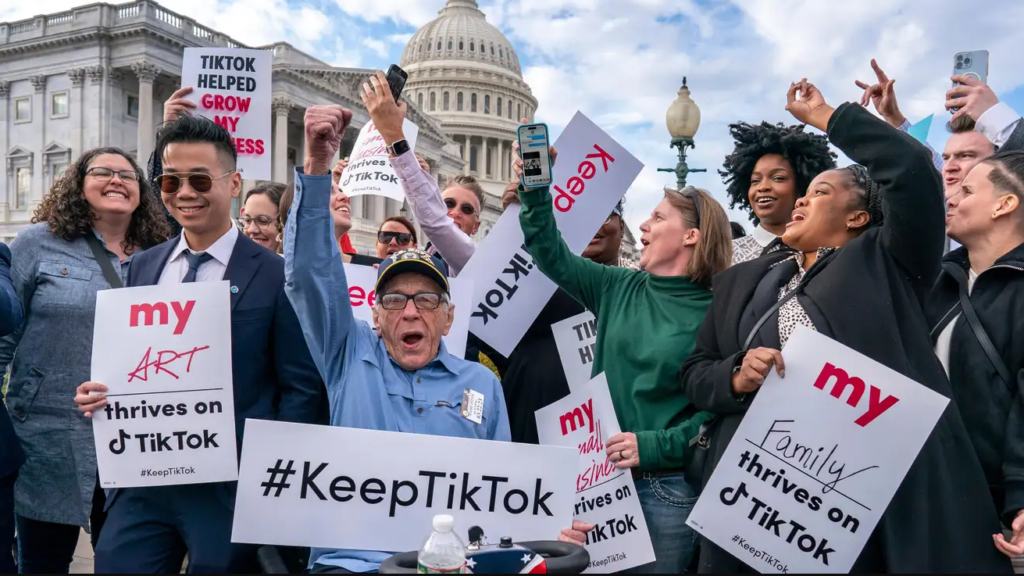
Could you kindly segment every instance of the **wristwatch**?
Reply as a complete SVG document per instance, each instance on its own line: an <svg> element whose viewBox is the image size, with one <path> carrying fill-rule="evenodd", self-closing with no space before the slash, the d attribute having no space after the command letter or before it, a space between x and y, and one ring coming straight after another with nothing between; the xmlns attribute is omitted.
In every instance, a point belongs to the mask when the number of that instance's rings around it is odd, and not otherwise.
<svg viewBox="0 0 1024 576"><path fill-rule="evenodd" d="M405 139L401 139L386 147L386 149L390 156L395 157L401 155L411 150L408 143Z"/></svg>

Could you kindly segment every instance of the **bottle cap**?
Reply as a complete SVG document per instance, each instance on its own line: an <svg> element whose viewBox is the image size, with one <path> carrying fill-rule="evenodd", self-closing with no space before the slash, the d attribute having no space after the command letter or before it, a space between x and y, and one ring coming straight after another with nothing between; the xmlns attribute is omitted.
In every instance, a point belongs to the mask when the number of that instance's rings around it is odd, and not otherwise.
<svg viewBox="0 0 1024 576"><path fill-rule="evenodd" d="M433 527L434 531L445 533L452 531L455 523L454 518L450 515L436 515L433 519Z"/></svg>

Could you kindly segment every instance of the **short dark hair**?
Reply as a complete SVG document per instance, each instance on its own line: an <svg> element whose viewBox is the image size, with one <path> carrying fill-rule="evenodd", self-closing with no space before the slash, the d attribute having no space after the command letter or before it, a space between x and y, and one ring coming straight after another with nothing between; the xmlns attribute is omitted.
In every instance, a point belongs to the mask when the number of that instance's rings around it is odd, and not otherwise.
<svg viewBox="0 0 1024 576"><path fill-rule="evenodd" d="M976 131L976 120L965 114L949 121L946 126L947 131L953 134L958 134Z"/></svg>
<svg viewBox="0 0 1024 576"><path fill-rule="evenodd" d="M237 165L237 154L231 135L225 128L206 118L197 115L187 114L180 114L178 119L164 124L158 132L155 148L157 157L163 159L165 150L169 144L180 143L208 143L214 146L226 170L234 170Z"/></svg>
<svg viewBox="0 0 1024 576"><path fill-rule="evenodd" d="M742 225L731 220L730 225L732 232L732 239L736 239L745 237L747 235L746 231Z"/></svg>
<svg viewBox="0 0 1024 576"><path fill-rule="evenodd" d="M268 197L276 207L280 208L281 200L287 187L283 184L274 182L264 181L258 183L255 187L248 192L246 196L246 200L251 197L259 195L263 195Z"/></svg>
<svg viewBox="0 0 1024 576"><path fill-rule="evenodd" d="M816 176L825 171L836 167L835 161L836 155L829 149L827 137L804 132L804 125L773 125L765 122L755 125L742 122L730 125L730 133L735 141L734 151L726 157L723 168L719 173L727 187L727 194L730 200L730 208L740 207L748 212L751 221L758 222L749 201L750 178L756 164L761 157L770 154L779 154L791 164L795 173L796 197L804 196L810 184Z"/></svg>
<svg viewBox="0 0 1024 576"><path fill-rule="evenodd" d="M389 222L395 222L399 223L409 230L412 237L413 244L418 244L415 226L407 218L400 216L392 216L387 218L383 221L378 229L378 233L382 230L385 224Z"/></svg>
<svg viewBox="0 0 1024 576"><path fill-rule="evenodd" d="M1014 194L1019 200L1024 201L1024 151L1003 151L985 159L981 162L990 165L994 168L989 174L988 179L997 189Z"/></svg>

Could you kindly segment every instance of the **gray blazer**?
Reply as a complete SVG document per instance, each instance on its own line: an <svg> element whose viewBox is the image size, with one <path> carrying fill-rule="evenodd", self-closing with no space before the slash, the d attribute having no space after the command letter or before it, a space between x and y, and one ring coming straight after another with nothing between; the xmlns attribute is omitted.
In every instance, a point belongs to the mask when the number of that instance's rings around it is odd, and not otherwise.
<svg viewBox="0 0 1024 576"><path fill-rule="evenodd" d="M16 432L27 457L15 486L15 513L39 521L88 527L97 470L91 421L83 417L73 402L76 388L89 379L91 371L91 351L97 291L110 288L84 237L69 242L54 236L47 223L38 223L21 232L10 246L13 254L12 277L15 288L24 305L26 320L19 330L0 340L0 366L11 367L7 404ZM115 254L108 254L123 280L127 280L128 260L119 264Z"/></svg>

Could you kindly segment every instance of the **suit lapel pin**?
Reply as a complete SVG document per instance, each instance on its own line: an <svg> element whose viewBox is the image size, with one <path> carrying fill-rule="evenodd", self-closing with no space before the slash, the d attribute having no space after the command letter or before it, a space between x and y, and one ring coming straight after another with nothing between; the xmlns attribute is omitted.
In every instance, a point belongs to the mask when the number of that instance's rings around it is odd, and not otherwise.
<svg viewBox="0 0 1024 576"><path fill-rule="evenodd" d="M232 294L236 294L239 292L239 288L238 287L233 285L233 286L230 287L230 290Z"/></svg>

